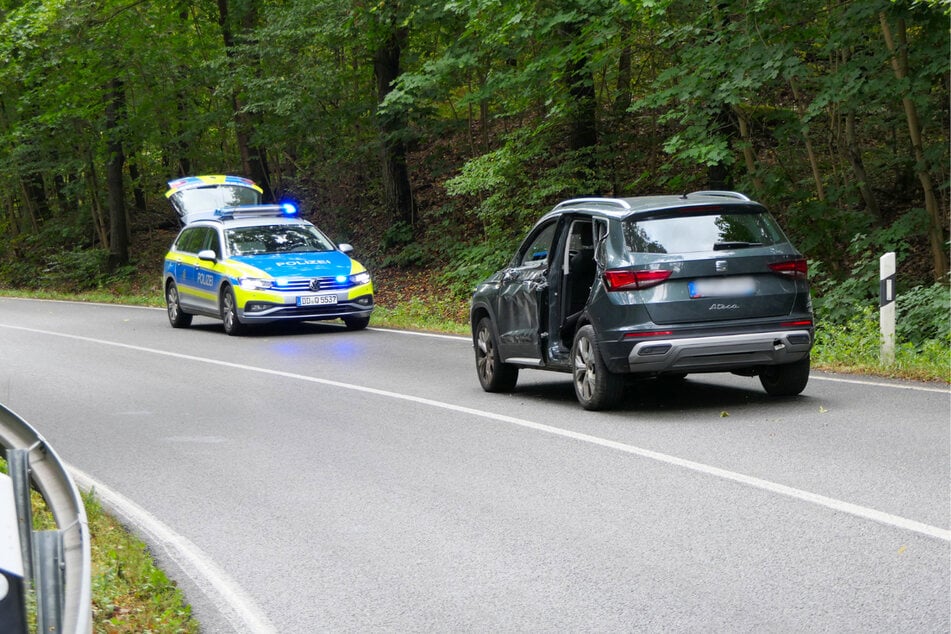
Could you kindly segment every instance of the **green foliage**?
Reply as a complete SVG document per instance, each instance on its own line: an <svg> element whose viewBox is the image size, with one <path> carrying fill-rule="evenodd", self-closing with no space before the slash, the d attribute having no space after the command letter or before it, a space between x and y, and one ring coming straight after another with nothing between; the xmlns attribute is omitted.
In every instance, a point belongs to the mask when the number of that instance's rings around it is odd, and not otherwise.
<svg viewBox="0 0 951 634"><path fill-rule="evenodd" d="M951 381L951 342L945 334L944 339L928 339L919 344L897 338L894 363L885 367L881 361L881 336L879 330L878 310L872 306L865 306L842 324L819 323L816 333L816 340L812 355L813 366L837 370L891 375L924 380Z"/></svg>
<svg viewBox="0 0 951 634"><path fill-rule="evenodd" d="M96 249L84 250L78 249L53 255L48 258L43 277L44 285L55 288L66 288L78 291L88 290L100 285L107 273L107 268L109 252L103 249Z"/></svg>
<svg viewBox="0 0 951 634"><path fill-rule="evenodd" d="M457 245L451 254L451 263L444 268L439 278L448 288L452 296L468 300L477 284L505 266L517 246L517 241L508 243L502 242L485 242L472 245Z"/></svg>
<svg viewBox="0 0 951 634"><path fill-rule="evenodd" d="M853 309L850 316L841 323L821 321L816 333L816 339L813 354L814 361L820 364L830 364L847 363L857 366L873 366L878 364L879 360L881 340L877 318L877 309L869 305L865 305L857 310Z"/></svg>
<svg viewBox="0 0 951 634"><path fill-rule="evenodd" d="M912 271L902 271L902 264L911 257L910 246L919 234L923 210L915 210L903 216L892 225L866 233L856 233L835 262L850 262L849 268L843 272L833 271L821 262L811 261L811 274L817 314L821 321L842 324L849 320L856 307L878 302L879 284L879 258L887 252L895 252L899 271L898 286L899 299L910 288L919 284L920 280L907 277ZM932 304L920 299L915 299L911 305ZM911 297L926 297L927 293L913 292ZM931 321L939 316L934 314ZM821 228L821 220L816 222Z"/></svg>
<svg viewBox="0 0 951 634"><path fill-rule="evenodd" d="M729 0L715 3L687 0L451 1L440 3L406 0L358 4L327 0L274 0L195 3L39 0L9 3L0 16L0 243L0 284L78 290L130 284L130 270L107 274L102 252L109 215L103 180L110 138L118 135L146 198L146 210L130 210L131 229L139 237L168 221L163 183L184 169L193 173L242 172L244 163L237 137L265 153L276 190L296 197L376 265L441 267L442 278L459 297L502 264L529 226L558 200L584 195L630 195L704 188L714 176L768 204L812 263L820 319L838 325L848 322L854 302L876 302L876 257L890 249L913 271L898 278L916 332L929 332L930 281L921 271L929 218L916 169L927 168L945 214L949 204L948 5L938 2ZM407 164L418 206L411 229L384 216L380 121L400 123L387 134L408 143ZM381 105L373 60L393 34L401 34L400 72ZM881 19L894 28L904 23L907 77L895 79ZM123 80L125 108L118 126L105 130L106 89L115 78ZM919 162L908 137L905 103L915 106L924 131ZM581 147L573 133L585 122L596 133ZM232 40L225 46L220 9L229 9ZM859 189L859 174L875 200L870 207Z"/></svg>
<svg viewBox="0 0 951 634"><path fill-rule="evenodd" d="M931 342L946 345L951 344L951 291L945 284L934 284L929 286L919 285L901 292L896 299L896 336L899 341L908 342L917 347L923 347Z"/></svg>

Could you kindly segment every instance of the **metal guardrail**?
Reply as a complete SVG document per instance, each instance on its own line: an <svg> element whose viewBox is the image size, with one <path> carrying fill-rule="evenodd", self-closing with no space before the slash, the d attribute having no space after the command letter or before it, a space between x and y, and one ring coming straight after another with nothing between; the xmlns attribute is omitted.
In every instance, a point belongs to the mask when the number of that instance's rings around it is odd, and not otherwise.
<svg viewBox="0 0 951 634"><path fill-rule="evenodd" d="M0 405L0 445L5 447L9 473L13 485L24 574L32 582L37 598L37 631L71 634L88 634L92 631L91 610L91 563L90 536L85 509L79 490L55 451L34 428L5 406ZM57 530L37 531L32 530L32 513L30 503L30 481L43 497L56 522Z"/></svg>

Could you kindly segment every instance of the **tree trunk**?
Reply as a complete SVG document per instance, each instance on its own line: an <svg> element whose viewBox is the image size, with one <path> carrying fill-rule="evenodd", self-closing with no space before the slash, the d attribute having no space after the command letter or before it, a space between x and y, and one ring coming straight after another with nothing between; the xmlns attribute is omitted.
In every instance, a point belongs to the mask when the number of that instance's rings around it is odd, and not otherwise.
<svg viewBox="0 0 951 634"><path fill-rule="evenodd" d="M125 103L124 86L122 80L114 79L110 82L109 93L109 100L106 107L105 129L107 157L106 166L107 190L109 211L109 266L112 271L129 263L129 240L125 201L123 171L125 160L122 144L121 123Z"/></svg>
<svg viewBox="0 0 951 634"><path fill-rule="evenodd" d="M133 198L135 202L135 210L140 213L146 212L146 198L145 193L141 185L141 175L134 158L128 161L128 170L133 190Z"/></svg>
<svg viewBox="0 0 951 634"><path fill-rule="evenodd" d="M566 70L567 89L569 97L568 105L569 123L569 147L573 150L582 150L595 147L598 141L597 128L597 99L589 57L586 53L576 58L569 59ZM565 26L566 46L571 47L573 42L580 34L580 24L573 23Z"/></svg>
<svg viewBox="0 0 951 634"><path fill-rule="evenodd" d="M868 177L858 144L855 128L855 116L853 112L847 112L845 119L845 134L847 155L857 182L857 186L869 212L874 218L876 222L882 222L882 213L868 181Z"/></svg>
<svg viewBox="0 0 951 634"><path fill-rule="evenodd" d="M803 121L803 109L799 103L800 101L799 92L794 79L790 77L789 81L797 107L797 115L801 124L801 132L804 142L816 189L816 196L819 201L826 201L826 196L817 157L812 144L809 134L809 128Z"/></svg>
<svg viewBox="0 0 951 634"><path fill-rule="evenodd" d="M236 134L236 139L244 173L262 187L263 191L262 197L263 201L272 201L274 197L268 168L265 148L252 144L251 134L258 122L255 117L243 111L243 105L237 95L233 93L232 97ZM244 13L234 17L229 10L229 0L217 0L219 12L219 21L229 65L233 66L235 41L234 25L237 24L246 31L252 29L257 21L257 3L251 2L246 4Z"/></svg>
<svg viewBox="0 0 951 634"><path fill-rule="evenodd" d="M384 190L386 207L397 220L413 225L415 208L407 165L407 147L401 136L407 131L404 118L401 114L383 113L378 112L378 120L380 128ZM374 75L376 80L378 104L382 104L401 73L401 56L408 37L408 28L392 25L387 34L374 53L373 61Z"/></svg>
<svg viewBox="0 0 951 634"><path fill-rule="evenodd" d="M933 262L933 273L935 281L947 282L948 265L944 250L944 224L925 158L923 146L922 131L915 104L907 94L902 100L916 161L916 172L924 194L925 206L930 218L928 233ZM880 21L886 45L891 55L891 63L897 80L902 81L907 77L908 71L906 26L904 20L899 18L897 28L897 46L885 13L879 13Z"/></svg>
<svg viewBox="0 0 951 634"><path fill-rule="evenodd" d="M752 181L755 192L758 198L764 192L765 188L762 180L757 174L755 154L747 117L741 110L737 104L732 107L738 123L739 132L742 144L742 151L746 168L749 175Z"/></svg>
<svg viewBox="0 0 951 634"><path fill-rule="evenodd" d="M724 159L707 167L708 188L715 190L731 190L735 188L734 179L730 165ZM731 145L738 135L738 126L731 107L727 104L723 103L713 118L714 124L713 130L715 134L723 134Z"/></svg>
<svg viewBox="0 0 951 634"><path fill-rule="evenodd" d="M91 150L87 147L86 152L86 172L85 183L96 234L102 247L109 248L109 237L104 213L101 206L100 195L101 190L96 169L96 164Z"/></svg>
<svg viewBox="0 0 951 634"><path fill-rule="evenodd" d="M618 60L618 74L616 84L616 95L612 108L612 113L610 119L609 144L612 161L611 169L612 195L622 197L624 188L621 179L618 157L624 155L621 150L624 122L629 108L632 102L632 90L631 86L632 76L632 50L630 45L626 45L621 50ZM626 42L630 40L632 30L629 22L625 21L621 33L622 40Z"/></svg>

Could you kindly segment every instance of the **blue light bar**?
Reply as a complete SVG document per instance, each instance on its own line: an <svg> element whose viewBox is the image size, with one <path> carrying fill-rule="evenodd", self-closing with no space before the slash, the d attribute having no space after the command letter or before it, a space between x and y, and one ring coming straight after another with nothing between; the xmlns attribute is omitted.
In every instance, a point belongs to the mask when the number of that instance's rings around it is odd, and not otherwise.
<svg viewBox="0 0 951 634"><path fill-rule="evenodd" d="M280 205L285 215L290 216L297 216L297 209L295 205L291 203L284 203Z"/></svg>

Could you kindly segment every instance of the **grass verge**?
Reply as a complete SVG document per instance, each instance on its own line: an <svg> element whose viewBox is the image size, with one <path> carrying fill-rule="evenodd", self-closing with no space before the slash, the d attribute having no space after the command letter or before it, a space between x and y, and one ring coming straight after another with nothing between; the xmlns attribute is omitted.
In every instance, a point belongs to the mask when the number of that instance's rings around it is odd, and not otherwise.
<svg viewBox="0 0 951 634"><path fill-rule="evenodd" d="M107 634L157 633L168 634L197 634L200 630L181 591L156 565L145 544L126 530L121 524L105 512L92 491L82 495L91 537L91 576L93 632ZM31 497L34 530L50 530L58 527L40 494L34 490ZM35 631L35 606L28 592L28 609L31 621L31 631ZM6 462L0 457L0 472L7 472Z"/></svg>

